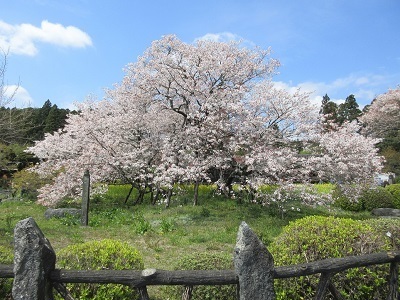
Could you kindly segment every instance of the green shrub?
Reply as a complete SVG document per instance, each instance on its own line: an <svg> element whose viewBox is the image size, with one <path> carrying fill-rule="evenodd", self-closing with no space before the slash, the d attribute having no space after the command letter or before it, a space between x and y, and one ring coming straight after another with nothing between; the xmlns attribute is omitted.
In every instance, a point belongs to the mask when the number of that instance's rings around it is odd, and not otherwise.
<svg viewBox="0 0 400 300"><path fill-rule="evenodd" d="M371 211L376 208L392 208L394 205L394 197L389 191L382 187L375 187L373 188L367 189L362 192L360 198L360 200L363 204L364 209L368 211Z"/></svg>
<svg viewBox="0 0 400 300"><path fill-rule="evenodd" d="M174 267L175 270L219 270L234 269L232 255L214 254L209 253L197 253L185 256L180 259ZM191 300L213 300L217 299L222 300L230 300L237 299L236 294L236 285L207 286L203 285L204 286L194 286ZM180 299L184 290L182 286L173 286L165 288L165 299Z"/></svg>
<svg viewBox="0 0 400 300"><path fill-rule="evenodd" d="M22 198L30 200L36 200L37 198L39 188L50 182L50 178L42 178L35 173L28 170L28 169L24 169L17 172L13 175L13 192Z"/></svg>
<svg viewBox="0 0 400 300"><path fill-rule="evenodd" d="M362 223L373 228L374 234L376 234L380 243L374 243L375 248L379 248L381 251L394 249L396 250L400 249L400 220L391 218L380 218L376 219L370 219L362 221Z"/></svg>
<svg viewBox="0 0 400 300"><path fill-rule="evenodd" d="M393 197L393 201L394 207L399 209L400 207L400 183L396 184L387 185L385 188L386 190L391 193ZM400 176L399 177L400 179Z"/></svg>
<svg viewBox="0 0 400 300"><path fill-rule="evenodd" d="M8 300L8 299L12 300L12 286L13 282L12 278L0 278L0 299ZM3 246L0 246L0 264L7 264L5 265L13 264L13 254L12 250Z"/></svg>
<svg viewBox="0 0 400 300"><path fill-rule="evenodd" d="M358 190L357 192L356 188L348 187L347 191L344 191L342 187L338 185L334 188L332 195L333 202L334 206L340 207L341 208L345 210L352 211L356 212L364 210L363 205L361 201L359 201L357 197L354 197L354 195L358 195ZM349 189L355 191L353 192L349 191Z"/></svg>
<svg viewBox="0 0 400 300"><path fill-rule="evenodd" d="M359 187L347 187L345 192L342 187L338 186L334 190L332 196L334 201L334 205L341 208L345 210L358 212L361 211L371 211L376 208L390 208L394 207L395 199L393 195L386 189L382 187L376 187L360 189Z"/></svg>
<svg viewBox="0 0 400 300"><path fill-rule="evenodd" d="M115 240L106 239L108 240L86 242L86 243L68 246L60 251L57 255L57 263L59 268L82 270L97 270L106 269L121 270L126 269L139 270L143 269L143 259L136 249L125 243ZM114 284L68 284L68 288L75 299L138 299L138 293L133 289L126 286Z"/></svg>
<svg viewBox="0 0 400 300"><path fill-rule="evenodd" d="M359 255L389 250L400 246L399 239L394 237L400 237L400 220L388 219L380 219L360 221L332 217L310 216L291 223L283 229L282 234L277 237L269 247L275 261L275 266L284 266L310 262L328 258L343 257L351 255ZM387 292L387 278L389 270L388 265L381 265L364 268L349 269L334 276L333 282L338 289L346 299L385 299ZM275 285L278 299L312 299L315 295L319 277L318 275L276 280ZM389 231L393 238L391 239L385 234Z"/></svg>

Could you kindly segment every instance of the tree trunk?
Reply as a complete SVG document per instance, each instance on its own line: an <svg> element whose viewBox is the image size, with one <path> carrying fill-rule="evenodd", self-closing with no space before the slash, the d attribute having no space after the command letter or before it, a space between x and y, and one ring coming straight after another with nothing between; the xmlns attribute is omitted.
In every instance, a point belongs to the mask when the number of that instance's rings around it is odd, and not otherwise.
<svg viewBox="0 0 400 300"><path fill-rule="evenodd" d="M198 193L200 184L199 180L196 180L196 181L194 185L194 193L193 206L197 206L198 204Z"/></svg>
<svg viewBox="0 0 400 300"><path fill-rule="evenodd" d="M157 188L156 193L152 200L151 204L153 205L157 204L156 203L159 199L161 193L161 189L159 188Z"/></svg>
<svg viewBox="0 0 400 300"><path fill-rule="evenodd" d="M134 188L134 185L132 184L127 196L126 197L124 203L125 204L127 204L127 202Z"/></svg>
<svg viewBox="0 0 400 300"><path fill-rule="evenodd" d="M167 195L166 203L166 207L167 209L170 205L170 202L172 195L172 188L168 190Z"/></svg>
<svg viewBox="0 0 400 300"><path fill-rule="evenodd" d="M150 186L150 202L153 206L154 204L154 187L152 186Z"/></svg>
<svg viewBox="0 0 400 300"><path fill-rule="evenodd" d="M145 193L145 189L141 188L140 190L139 188L139 192L137 197L134 203L134 205L140 204L143 203Z"/></svg>

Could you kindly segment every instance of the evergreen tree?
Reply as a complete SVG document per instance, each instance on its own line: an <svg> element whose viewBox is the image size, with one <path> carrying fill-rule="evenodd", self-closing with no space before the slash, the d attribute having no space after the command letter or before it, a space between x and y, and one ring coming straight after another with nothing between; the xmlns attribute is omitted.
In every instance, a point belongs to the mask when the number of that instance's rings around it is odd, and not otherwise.
<svg viewBox="0 0 400 300"><path fill-rule="evenodd" d="M52 133L60 128L62 124L61 116L61 112L58 108L57 105L54 104L51 108L45 120L44 133Z"/></svg>
<svg viewBox="0 0 400 300"><path fill-rule="evenodd" d="M45 122L49 114L52 107L52 104L50 100L46 100L41 109L39 110L38 114L38 118L37 120L39 125L40 123L43 127L44 129L45 123Z"/></svg>
<svg viewBox="0 0 400 300"><path fill-rule="evenodd" d="M386 172L392 172L396 174L396 177L400 176L400 151L395 151L397 150L393 147L389 146L390 147L384 148L381 152L381 153L385 158L385 166L383 171Z"/></svg>
<svg viewBox="0 0 400 300"><path fill-rule="evenodd" d="M52 104L50 100L46 100L42 107L34 110L34 126L31 131L30 134L30 139L33 141L40 140L44 138L45 129L46 125L46 121L51 110L52 106Z"/></svg>
<svg viewBox="0 0 400 300"><path fill-rule="evenodd" d="M340 125L347 121L348 122L350 122L354 120L358 120L358 119L362 114L362 113L356 100L354 95L352 94L346 98L345 102L339 105L338 110L338 114L337 118Z"/></svg>
<svg viewBox="0 0 400 300"><path fill-rule="evenodd" d="M52 104L48 99L41 108L29 108L32 112L32 121L33 125L28 134L28 139L31 141L36 141L44 139L44 133L52 133L65 126L68 113L77 113L74 111L71 112L69 109L64 109L58 108L57 104Z"/></svg>
<svg viewBox="0 0 400 300"><path fill-rule="evenodd" d="M321 108L319 113L323 116L323 120L325 131L329 131L333 129L333 123L337 123L338 122L337 117L338 119L338 107L336 103L331 101L329 97L326 93L325 96L323 96Z"/></svg>

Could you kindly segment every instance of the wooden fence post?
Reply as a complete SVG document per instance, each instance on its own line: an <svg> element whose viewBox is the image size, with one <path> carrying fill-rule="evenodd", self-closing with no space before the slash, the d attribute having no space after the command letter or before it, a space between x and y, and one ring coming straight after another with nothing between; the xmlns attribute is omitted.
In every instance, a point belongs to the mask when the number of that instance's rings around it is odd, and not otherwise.
<svg viewBox="0 0 400 300"><path fill-rule="evenodd" d="M49 275L55 268L56 255L49 242L45 237L37 225L33 218L28 218L18 222L14 230L14 281L12 291L13 299L18 300L52 300L53 296L52 285L49 279Z"/></svg>
<svg viewBox="0 0 400 300"><path fill-rule="evenodd" d="M83 179L82 190L82 206L81 225L84 226L88 226L88 216L89 208L90 188L90 175L88 170L87 169L84 173Z"/></svg>
<svg viewBox="0 0 400 300"><path fill-rule="evenodd" d="M239 300L275 300L276 298L274 287L274 275L273 277L274 268L273 257L267 249L245 222L242 222L239 228L234 255L234 260L235 270L239 280Z"/></svg>
<svg viewBox="0 0 400 300"><path fill-rule="evenodd" d="M329 287L331 279L332 278L334 274L332 273L322 273L320 277L319 283L317 289L315 299L317 300L324 299L325 297L326 292Z"/></svg>
<svg viewBox="0 0 400 300"><path fill-rule="evenodd" d="M389 291L388 295L387 300L395 300L399 299L398 286L399 286L398 279L399 267L399 263L397 262L391 262L390 267L389 286Z"/></svg>

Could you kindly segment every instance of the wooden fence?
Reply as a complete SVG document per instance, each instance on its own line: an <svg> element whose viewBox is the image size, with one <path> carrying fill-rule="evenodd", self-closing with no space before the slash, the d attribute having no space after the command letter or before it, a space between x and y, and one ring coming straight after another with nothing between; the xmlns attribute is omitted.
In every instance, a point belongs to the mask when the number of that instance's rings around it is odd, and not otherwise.
<svg viewBox="0 0 400 300"><path fill-rule="evenodd" d="M108 270L90 271L55 269L55 255L48 240L44 236L32 218L28 218L19 222L14 230L15 250L14 265L0 265L0 278L14 278L13 287L13 299L40 300L53 299L53 288L67 300L74 300L65 287L65 283L97 283L104 284L109 283L126 285L138 290L141 300L150 299L146 287L153 285L182 285L186 287L181 299L190 299L193 286L200 285L227 285L236 284L238 288L238 299L244 300L275 299L273 283L275 279L305 276L315 274L320 274L319 282L316 293L315 299L324 299L328 289L335 299L344 299L331 280L334 275L348 269L388 263L389 281L389 291L386 299L391 300L399 299L398 288L398 264L400 260L400 251L385 252L360 256L351 256L343 258L327 259L309 263L282 267L274 267L272 256L261 242L244 222L240 225L234 253L235 270L215 270L171 271L152 269L146 269L142 271L128 270Z"/></svg>

